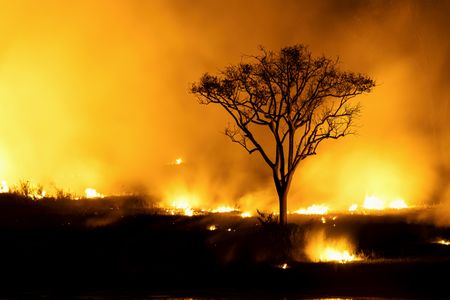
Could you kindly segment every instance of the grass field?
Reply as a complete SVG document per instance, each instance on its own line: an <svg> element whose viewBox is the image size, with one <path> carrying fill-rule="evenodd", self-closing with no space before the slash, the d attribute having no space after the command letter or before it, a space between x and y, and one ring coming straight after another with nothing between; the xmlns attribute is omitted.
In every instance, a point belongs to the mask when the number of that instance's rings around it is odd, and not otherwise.
<svg viewBox="0 0 450 300"><path fill-rule="evenodd" d="M290 216L290 226L282 229L272 224L263 224L255 218L242 218L237 214L207 214L191 217L165 214L140 197L118 197L90 200L63 200L47 199L36 201L17 195L0 193L0 295L4 296L27 293L62 294L76 295L90 293L200 295L226 295L253 294L296 295L312 297L360 296L403 297L449 297L448 277L450 272L450 246L434 242L440 239L450 239L450 229L423 222L415 222L410 213L382 215L339 215L325 223L318 216ZM310 262L303 251L309 233L322 229L329 237L345 235L353 241L355 253L364 259L353 262Z"/></svg>

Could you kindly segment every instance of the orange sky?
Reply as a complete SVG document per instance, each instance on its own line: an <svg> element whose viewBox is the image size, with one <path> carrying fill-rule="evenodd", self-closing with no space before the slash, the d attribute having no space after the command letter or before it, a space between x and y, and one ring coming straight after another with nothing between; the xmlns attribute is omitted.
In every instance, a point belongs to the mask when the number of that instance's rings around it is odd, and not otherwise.
<svg viewBox="0 0 450 300"><path fill-rule="evenodd" d="M448 117L450 90L448 70L450 66L449 3L445 1L349 1L237 1L115 1L111 0L81 1L12 1L0 0L0 178L13 182L25 179L78 192L91 185L106 194L143 188L164 198L178 192L199 194L203 201L237 203L242 206L277 207L272 181L258 157L250 157L221 133L229 120L219 109L198 105L194 96L188 93L190 83L197 80L203 72L215 72L227 65L240 61L242 54L256 54L258 44L274 50L290 44L305 43L317 55L339 56L343 69L366 73L375 79L378 85L370 95L359 97L364 107L359 135L323 145L318 156L308 159L299 170L292 188L290 206L294 209L303 204L334 201L343 205L358 201L367 194L401 197L412 203L445 201L450 170ZM181 156L187 164L177 169L169 164Z"/></svg>

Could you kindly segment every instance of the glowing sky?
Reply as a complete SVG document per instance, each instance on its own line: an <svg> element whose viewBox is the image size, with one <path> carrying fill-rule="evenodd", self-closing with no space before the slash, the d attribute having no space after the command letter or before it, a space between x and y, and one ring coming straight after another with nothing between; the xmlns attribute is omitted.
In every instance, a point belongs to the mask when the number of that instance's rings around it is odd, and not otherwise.
<svg viewBox="0 0 450 300"><path fill-rule="evenodd" d="M215 72L229 64L240 62L242 54L255 54L259 44L275 50L290 44L305 43L317 55L340 56L342 69L366 73L375 79L378 85L370 95L360 97L363 107L359 134L321 147L318 156L307 160L295 176L290 203L338 201L346 205L371 193L407 199L411 202L445 201L450 171L448 120L450 116L449 99L450 38L449 29L450 1L146 1L142 0L46 1L14 1L0 0L0 178L13 182L25 179L78 191L92 185L104 193L114 193L141 188L164 195L180 191L200 194L209 201L241 201L243 206L256 201L261 206L276 204L272 183L258 157L250 157L221 133L228 122L225 114L212 107L200 106L188 92L190 84L198 79L204 71ZM183 158L184 166L172 166L176 158Z"/></svg>

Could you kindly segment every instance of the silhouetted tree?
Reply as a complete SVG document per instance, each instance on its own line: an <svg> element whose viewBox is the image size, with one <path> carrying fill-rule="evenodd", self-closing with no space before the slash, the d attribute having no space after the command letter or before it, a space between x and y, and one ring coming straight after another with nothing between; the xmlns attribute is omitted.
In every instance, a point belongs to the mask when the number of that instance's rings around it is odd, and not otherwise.
<svg viewBox="0 0 450 300"><path fill-rule="evenodd" d="M360 105L349 100L356 96L369 91L375 86L375 82L366 75L340 71L337 67L339 61L323 57L313 57L307 47L302 44L283 48L278 52L268 51L261 47L261 55L245 57L247 61L226 68L218 75L203 74L199 82L192 84L191 92L197 96L201 104L218 104L232 117L234 124L225 129L225 134L234 142L239 144L251 154L255 152L259 153L271 170L279 200L279 223L282 225L287 223L287 197L293 176L301 161L314 154L321 142L328 139L336 139L353 133L354 118L360 113Z"/></svg>

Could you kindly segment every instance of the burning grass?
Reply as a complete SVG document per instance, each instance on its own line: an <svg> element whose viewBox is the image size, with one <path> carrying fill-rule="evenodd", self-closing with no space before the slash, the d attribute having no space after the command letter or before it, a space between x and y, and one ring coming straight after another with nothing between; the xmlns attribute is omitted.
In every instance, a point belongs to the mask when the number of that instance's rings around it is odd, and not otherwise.
<svg viewBox="0 0 450 300"><path fill-rule="evenodd" d="M307 242L306 243L305 252L309 260L316 262L333 262L344 263L362 260L362 257L357 255L355 252L355 248L354 244L350 242L348 238L344 237L337 237L331 238L326 236L326 234L324 230L314 232L310 233L309 232L306 238Z"/></svg>
<svg viewBox="0 0 450 300"><path fill-rule="evenodd" d="M323 215L328 213L329 209L329 207L325 205L319 205L315 204L310 206L305 209L304 208L294 211L295 214L316 215Z"/></svg>
<svg viewBox="0 0 450 300"><path fill-rule="evenodd" d="M249 218L256 215L257 207L241 209L238 202L232 205L228 204L224 201L219 204L215 204L206 202L198 195L190 191L175 189L166 195L159 201L152 203L152 209L158 209L158 213L174 215L194 216L212 213L223 214L236 214L243 218ZM398 198L387 199L373 195L368 195L360 204L354 203L349 206L347 210L327 204L312 204L304 208L300 208L289 213L291 216L295 215L316 216L314 215L324 216L320 219L326 224L328 216L332 215L349 213L354 214L380 214L395 213L414 208L407 204L405 200ZM109 196L102 193L91 187L86 188L82 196L75 194L53 187L53 191L49 192L40 185L33 184L28 181L22 181L17 185L9 186L5 180L2 180L0 186L0 193L9 193L16 194L27 197L34 200L53 199L64 200L81 200L85 199L96 200L118 196ZM184 163L182 159L178 159L172 164L179 165Z"/></svg>
<svg viewBox="0 0 450 300"><path fill-rule="evenodd" d="M351 294L355 285L370 291L374 289L373 281L389 284L388 276L392 270L408 279L400 279L401 284L405 284L428 270L418 263L418 259L432 265L432 268L439 268L450 260L450 247L438 240L449 241L450 229L432 226L424 223L412 223L402 214L376 215L351 214L331 215L291 215L291 224L284 229L273 223L261 223L255 218L242 218L239 212L203 212L189 217L182 213L172 215L158 206L158 200L135 196L109 197L95 199L61 200L45 198L38 201L16 194L0 194L0 236L4 242L0 254L9 258L3 267L4 273L3 282L19 282L23 281L55 284L61 278L77 284L90 283L119 284L115 279L131 278L129 282L140 282L146 287L162 286L167 288L196 287L199 282L209 287L219 284L235 286L249 278L258 279L257 289L262 289L279 280L279 284L292 282L292 288L299 288L298 282L307 282L312 291L321 291L325 285L328 292L333 287ZM351 287L348 282L356 283Z"/></svg>
<svg viewBox="0 0 450 300"><path fill-rule="evenodd" d="M442 244L440 245L450 246L450 240L443 239L439 239L437 240L433 243Z"/></svg>

